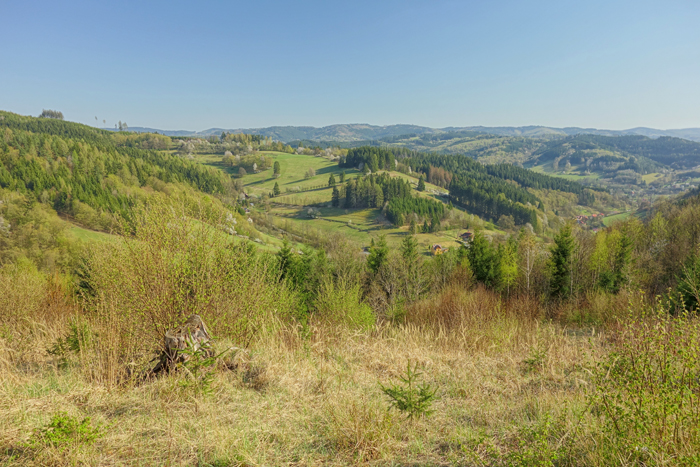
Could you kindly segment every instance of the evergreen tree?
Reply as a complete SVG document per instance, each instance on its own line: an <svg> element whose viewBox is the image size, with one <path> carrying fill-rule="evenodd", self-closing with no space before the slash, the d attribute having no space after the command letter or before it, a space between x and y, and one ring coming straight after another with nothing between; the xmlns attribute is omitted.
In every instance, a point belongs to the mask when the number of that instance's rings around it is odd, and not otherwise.
<svg viewBox="0 0 700 467"><path fill-rule="evenodd" d="M280 250L277 254L278 262L280 273L280 278L283 279L287 277L293 265L294 255L287 239L285 238L283 241L283 245Z"/></svg>
<svg viewBox="0 0 700 467"><path fill-rule="evenodd" d="M279 176L281 172L281 168L279 162L277 161L275 161L273 167L273 175L277 177Z"/></svg>
<svg viewBox="0 0 700 467"><path fill-rule="evenodd" d="M439 217L437 214L433 214L432 218L431 216L430 228L429 228L431 233L437 232L439 231L441 226Z"/></svg>
<svg viewBox="0 0 700 467"><path fill-rule="evenodd" d="M335 207L339 207L340 205L340 193L337 187L335 186L333 187L332 196L332 206Z"/></svg>
<svg viewBox="0 0 700 467"><path fill-rule="evenodd" d="M632 242L627 234L623 231L614 257L613 270L613 292L617 293L627 279L628 274L627 270L630 263L632 250Z"/></svg>
<svg viewBox="0 0 700 467"><path fill-rule="evenodd" d="M351 208L355 207L354 202L355 204L355 187L352 181L348 179L345 189L345 195L346 193L344 208Z"/></svg>
<svg viewBox="0 0 700 467"><path fill-rule="evenodd" d="M335 178L333 173L331 173L329 178L328 185L329 186L335 186L336 182Z"/></svg>
<svg viewBox="0 0 700 467"><path fill-rule="evenodd" d="M425 184L424 177L425 176L421 175L418 182L417 189L417 190L421 192L425 191Z"/></svg>
<svg viewBox="0 0 700 467"><path fill-rule="evenodd" d="M381 208L384 202L384 196L382 188L379 184L375 184L373 190L371 203L371 207Z"/></svg>
<svg viewBox="0 0 700 467"><path fill-rule="evenodd" d="M280 188L277 182L276 181L273 190L274 197L275 196L279 196L281 192L280 189Z"/></svg>
<svg viewBox="0 0 700 467"><path fill-rule="evenodd" d="M346 174L344 170L343 172L341 172L339 181L341 182L339 183L343 183L345 182Z"/></svg>
<svg viewBox="0 0 700 467"><path fill-rule="evenodd" d="M572 294L571 273L571 267L572 257L576 244L572 232L571 225L567 224L561 230L554 238L555 243L551 249L551 256L550 260L551 276L550 285L552 295L561 298L567 298Z"/></svg>
<svg viewBox="0 0 700 467"><path fill-rule="evenodd" d="M479 230L475 234L467 253L468 260L476 279L486 285L491 286L495 284L497 260L497 256L491 244Z"/></svg>
<svg viewBox="0 0 700 467"><path fill-rule="evenodd" d="M375 245L371 247L369 257L368 255L367 262L368 266L372 272L376 274L383 265L387 262L389 250L387 244L385 235L380 235Z"/></svg>
<svg viewBox="0 0 700 467"><path fill-rule="evenodd" d="M415 217L412 216L409 228L409 232L411 235L415 235L418 231L417 225L416 224Z"/></svg>
<svg viewBox="0 0 700 467"><path fill-rule="evenodd" d="M410 267L416 263L418 259L418 244L416 240L413 235L408 235L410 236L406 236L402 242L401 249L401 254L404 260Z"/></svg>
<svg viewBox="0 0 700 467"><path fill-rule="evenodd" d="M422 227L422 233L429 233L430 231L430 230L427 219L423 221L425 222L424 223Z"/></svg>

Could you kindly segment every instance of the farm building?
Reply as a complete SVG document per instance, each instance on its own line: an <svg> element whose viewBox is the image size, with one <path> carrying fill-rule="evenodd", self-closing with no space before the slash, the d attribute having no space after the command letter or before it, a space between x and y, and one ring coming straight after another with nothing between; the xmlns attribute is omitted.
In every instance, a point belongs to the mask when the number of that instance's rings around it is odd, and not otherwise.
<svg viewBox="0 0 700 467"><path fill-rule="evenodd" d="M443 249L440 244L434 244L433 246L432 244L431 250L432 254L438 256L436 255L440 255L443 253L447 251L447 249Z"/></svg>
<svg viewBox="0 0 700 467"><path fill-rule="evenodd" d="M473 233L468 231L465 232L459 235L459 238L464 242L471 242L473 238Z"/></svg>

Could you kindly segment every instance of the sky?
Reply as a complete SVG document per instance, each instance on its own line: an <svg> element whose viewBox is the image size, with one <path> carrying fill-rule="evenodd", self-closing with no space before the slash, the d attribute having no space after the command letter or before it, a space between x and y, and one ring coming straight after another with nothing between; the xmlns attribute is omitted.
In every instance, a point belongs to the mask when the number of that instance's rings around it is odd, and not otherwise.
<svg viewBox="0 0 700 467"><path fill-rule="evenodd" d="M622 129L643 126L662 129L700 127L700 2L696 0L634 1L505 0L475 1L356 0L352 1L127 1L120 2L0 0L0 109L35 116L45 109L62 110L67 120L112 127L117 123L161 129L255 128L278 125L322 126L340 123L413 124L439 128L450 126L544 126Z"/></svg>

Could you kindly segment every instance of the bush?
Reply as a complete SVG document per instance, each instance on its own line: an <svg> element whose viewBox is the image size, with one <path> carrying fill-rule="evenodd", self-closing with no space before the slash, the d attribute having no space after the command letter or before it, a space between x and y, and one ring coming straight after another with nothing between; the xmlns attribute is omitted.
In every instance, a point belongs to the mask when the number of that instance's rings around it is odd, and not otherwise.
<svg viewBox="0 0 700 467"><path fill-rule="evenodd" d="M45 446L49 446L60 449L65 449L71 446L93 443L102 436L101 428L92 425L91 417L84 418L80 421L64 412L60 412L53 415L50 423L35 432L29 442L29 446L33 448L40 448Z"/></svg>
<svg viewBox="0 0 700 467"><path fill-rule="evenodd" d="M322 321L338 325L346 325L361 329L368 329L374 326L375 322L375 317L371 308L366 304L361 302L361 290L359 284L351 285L343 281L336 282L327 277L321 284L320 291L314 305L315 305L316 314Z"/></svg>
<svg viewBox="0 0 700 467"><path fill-rule="evenodd" d="M163 346L163 334L194 313L200 315L212 333L243 348L248 345L256 331L278 318L288 316L295 307L296 296L280 283L268 257L259 253L212 226L226 224L215 214L213 219L201 211L199 221L164 202L153 200L134 213L131 224L124 224L124 245L95 245L87 259L82 281L85 301L95 322L94 329L101 337L97 346L97 359L85 367L97 375L115 377L128 361L142 366Z"/></svg>
<svg viewBox="0 0 700 467"><path fill-rule="evenodd" d="M646 310L638 317L629 317L616 340L615 348L596 369L595 391L590 398L594 411L599 414L602 427L601 452L609 459L629 458L631 463L654 464L697 465L700 446L700 319L686 316L674 317L668 313L669 306L658 303L652 310Z"/></svg>
<svg viewBox="0 0 700 467"><path fill-rule="evenodd" d="M83 350L93 341L94 337L89 325L84 321L77 319L72 319L69 324L68 332L64 336L60 337L47 349L47 353L63 359L67 358L69 354L76 354Z"/></svg>

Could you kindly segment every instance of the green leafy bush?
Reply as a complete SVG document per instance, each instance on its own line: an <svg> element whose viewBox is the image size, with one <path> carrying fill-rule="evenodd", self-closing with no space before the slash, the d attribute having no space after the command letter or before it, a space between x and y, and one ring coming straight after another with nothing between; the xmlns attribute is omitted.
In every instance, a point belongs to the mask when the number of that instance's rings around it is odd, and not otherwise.
<svg viewBox="0 0 700 467"><path fill-rule="evenodd" d="M92 444L103 435L102 431L99 426L94 426L90 417L86 417L81 420L71 416L64 412L60 412L53 415L51 421L44 427L35 431L29 442L29 446L33 448L40 448L46 446L50 446L55 448L64 449L71 446Z"/></svg>
<svg viewBox="0 0 700 467"><path fill-rule="evenodd" d="M342 324L361 329L368 329L375 325L375 316L370 306L361 301L362 292L359 284L349 284L342 281L337 282L327 278L321 285L319 294L315 302L315 307L317 315L323 320L335 324Z"/></svg>
<svg viewBox="0 0 700 467"><path fill-rule="evenodd" d="M602 432L601 447L611 459L631 456L638 462L649 464L697 465L698 458L696 453L700 451L700 321L694 317L669 315L667 305L658 304L654 309L637 318L630 317L617 340L617 346L598 367L596 372L595 389L590 401L595 413L599 414Z"/></svg>
<svg viewBox="0 0 700 467"><path fill-rule="evenodd" d="M196 350L188 349L180 351L189 357L182 365L185 371L186 378L180 382L182 387L190 387L194 389L197 394L207 395L212 392L212 385L215 374L215 366L217 362L230 349L227 349L218 354L212 354L208 348Z"/></svg>
<svg viewBox="0 0 700 467"><path fill-rule="evenodd" d="M567 457L570 447L570 443L564 434L563 426L565 421L563 418L555 419L549 414L545 414L543 418L533 425L527 425L518 430L516 446L506 457L507 465L529 467L535 466L550 467L569 464Z"/></svg>

